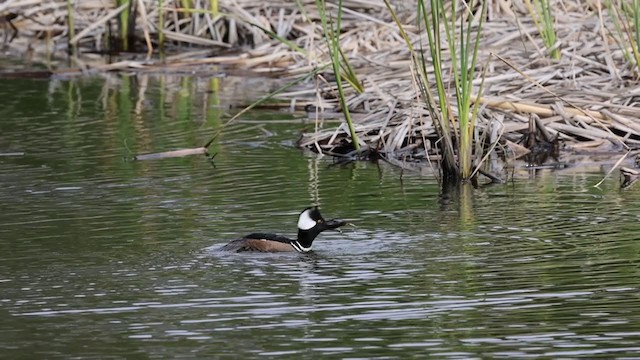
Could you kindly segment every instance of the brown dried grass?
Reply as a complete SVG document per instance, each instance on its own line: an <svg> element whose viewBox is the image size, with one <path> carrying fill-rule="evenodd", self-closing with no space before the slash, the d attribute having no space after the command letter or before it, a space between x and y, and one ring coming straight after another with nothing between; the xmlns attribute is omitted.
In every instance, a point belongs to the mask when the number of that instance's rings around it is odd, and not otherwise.
<svg viewBox="0 0 640 360"><path fill-rule="evenodd" d="M555 61L548 56L541 39L521 0L491 0L481 42L480 61L485 67L484 94L476 99L482 103L478 129L495 141L501 136L507 141L516 142L529 127L529 115L536 114L549 132L560 137L568 146L584 152L585 143L601 150L636 148L640 145L640 92L637 69L626 63L621 50L611 36L612 24L597 0L559 0L554 11L562 59ZM169 51L178 49L183 53L163 59L132 58L111 64L98 64L103 58L87 60L83 57L83 69L61 71L83 73L87 69L106 70L156 70L171 71L194 67L201 69L214 65L243 68L262 74L277 74L283 77L295 77L327 64L329 60L314 0L300 1L302 9L293 1L272 1L265 3L246 0L223 0L218 14L185 12L178 1L164 1L164 31ZM347 87L348 106L356 115L356 129L360 137L375 149L391 158L424 159L431 153L437 140L429 115L417 93L410 66L410 55L382 1L344 0L343 31L340 44L366 89L362 95ZM12 12L21 15L15 22L21 34L7 46L13 49L31 48L40 53L67 49L65 1L8 0L0 5L0 14ZM104 50L118 14L114 1L100 0L75 1L76 36L71 41L81 49ZM318 110L311 113L321 120L324 113L339 111L335 84L328 75L279 97L288 101L314 104ZM328 153L336 153L348 138L346 126L323 128L321 121L316 131L304 135L299 145ZM157 47L158 1L137 0L145 16L137 16L136 37ZM415 1L394 1L410 38L417 47L426 41L416 28ZM272 39L255 24L291 41L304 50L304 54L279 41ZM209 9L208 1L194 0L194 9ZM193 51L184 54L185 47L193 47ZM508 60L508 64L492 55Z"/></svg>

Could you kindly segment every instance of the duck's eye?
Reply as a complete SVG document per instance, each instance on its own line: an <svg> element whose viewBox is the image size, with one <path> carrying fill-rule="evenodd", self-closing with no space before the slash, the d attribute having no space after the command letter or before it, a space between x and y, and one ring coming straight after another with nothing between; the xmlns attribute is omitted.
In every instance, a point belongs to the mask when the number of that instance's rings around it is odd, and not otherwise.
<svg viewBox="0 0 640 360"><path fill-rule="evenodd" d="M324 220L321 219L317 220L317 223L323 223L323 221Z"/></svg>

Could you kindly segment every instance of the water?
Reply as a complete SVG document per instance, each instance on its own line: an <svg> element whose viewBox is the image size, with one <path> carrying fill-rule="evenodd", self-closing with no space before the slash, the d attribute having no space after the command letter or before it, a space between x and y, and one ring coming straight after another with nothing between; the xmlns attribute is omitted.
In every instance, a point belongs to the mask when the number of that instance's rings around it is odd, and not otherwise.
<svg viewBox="0 0 640 360"><path fill-rule="evenodd" d="M201 146L220 125L229 104L255 95L237 79L146 78L112 77L46 81L2 81L0 118L0 260L0 358L270 358L400 359L429 356L436 358L553 358L636 357L640 350L640 311L638 258L639 198L637 189L619 192L617 178L607 180L600 190L592 187L604 174L599 171L542 172L535 176L450 197L441 197L433 177L401 172L383 163L334 164L330 159L299 151L293 145L299 131L311 124L249 121L235 124L214 143L215 167L202 156L144 162L125 161L130 152L146 153ZM257 230L293 235L298 211L319 202L325 216L349 219L356 227L320 235L312 254L229 254L215 251L229 240ZM246 119L278 119L289 115L252 113Z"/></svg>

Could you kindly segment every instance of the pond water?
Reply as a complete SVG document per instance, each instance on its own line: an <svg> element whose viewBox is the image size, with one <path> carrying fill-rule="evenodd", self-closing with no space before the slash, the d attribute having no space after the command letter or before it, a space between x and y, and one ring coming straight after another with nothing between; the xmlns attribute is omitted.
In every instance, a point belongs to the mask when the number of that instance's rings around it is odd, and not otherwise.
<svg viewBox="0 0 640 360"><path fill-rule="evenodd" d="M260 90L248 79L212 79L114 76L66 80L5 80L0 83L0 355L7 358L268 358L403 359L428 355L435 358L622 357L640 354L639 192L635 189L620 192L616 176L594 189L604 172L548 171L453 196L441 196L434 177L404 172L383 163L355 163L343 165L294 148L301 129L314 129L311 123L279 121L291 115L253 112L227 129L214 143L215 167L203 156L136 162L125 160L132 153L148 153L202 146L221 124L230 103L250 103ZM227 241L257 230L294 235L298 211L316 202L326 217L346 218L355 225L341 233L325 232L316 240L312 254L232 254L215 251Z"/></svg>

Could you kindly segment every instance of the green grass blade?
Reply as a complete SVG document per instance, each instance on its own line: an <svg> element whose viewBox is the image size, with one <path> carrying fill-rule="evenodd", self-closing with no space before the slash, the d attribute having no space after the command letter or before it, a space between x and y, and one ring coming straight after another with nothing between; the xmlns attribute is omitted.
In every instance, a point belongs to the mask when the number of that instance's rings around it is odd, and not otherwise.
<svg viewBox="0 0 640 360"><path fill-rule="evenodd" d="M329 50L333 71L336 78L336 83L340 104L348 126L353 145L356 151L360 151L360 145L350 113L343 88L341 72L341 51L339 41L340 28L343 9L342 0L339 0L338 7L338 16L336 22L328 21L327 17L326 4L324 0L316 0L316 5L320 15L325 41Z"/></svg>

